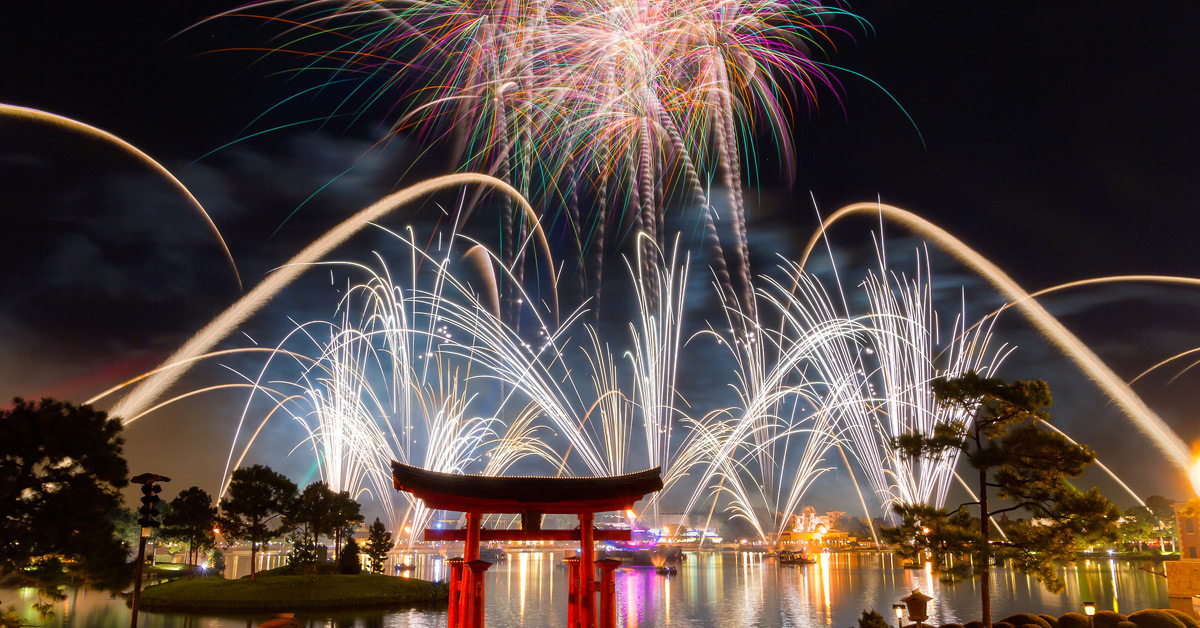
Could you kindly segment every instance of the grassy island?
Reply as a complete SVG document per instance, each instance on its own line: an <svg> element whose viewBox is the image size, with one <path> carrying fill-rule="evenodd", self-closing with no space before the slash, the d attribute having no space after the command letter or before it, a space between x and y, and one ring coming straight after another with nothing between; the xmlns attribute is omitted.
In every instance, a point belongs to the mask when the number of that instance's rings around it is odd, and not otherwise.
<svg viewBox="0 0 1200 628"><path fill-rule="evenodd" d="M261 575L253 582L247 578L228 580L217 577L182 579L149 587L142 591L138 607L143 610L204 613L221 612L280 612L394 607L438 602L448 600L448 586L421 580L379 575L357 575Z"/></svg>

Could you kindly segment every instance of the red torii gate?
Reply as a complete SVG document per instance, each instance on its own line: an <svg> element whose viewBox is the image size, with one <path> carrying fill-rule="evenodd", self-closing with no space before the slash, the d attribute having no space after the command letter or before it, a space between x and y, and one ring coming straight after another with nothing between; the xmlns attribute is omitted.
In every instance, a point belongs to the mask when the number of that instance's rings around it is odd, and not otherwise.
<svg viewBox="0 0 1200 628"><path fill-rule="evenodd" d="M484 584L483 575L490 563L478 559L480 541L521 541L540 540L580 542L579 559L569 559L568 628L615 628L615 595L614 570L621 562L614 560L594 561L594 541L631 541L631 530L594 530L595 512L626 511L646 495L661 490L663 486L659 468L619 476L597 477L516 477L464 475L435 472L393 461L393 483L396 490L408 492L425 502L427 508L466 512L467 528L462 530L424 530L425 541L465 541L464 558L450 559L450 593L448 628L483 628ZM521 514L521 529L481 530L481 519L483 514ZM541 522L543 514L576 514L581 522L578 530L542 530ZM598 623L594 596L599 590L601 594ZM601 571L601 587L596 587L595 570L598 566Z"/></svg>

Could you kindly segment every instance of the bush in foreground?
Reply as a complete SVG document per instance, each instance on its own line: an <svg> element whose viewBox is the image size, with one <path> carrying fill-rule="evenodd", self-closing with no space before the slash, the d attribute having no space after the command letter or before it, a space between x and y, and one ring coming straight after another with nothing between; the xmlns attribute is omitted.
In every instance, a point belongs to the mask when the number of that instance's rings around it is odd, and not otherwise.
<svg viewBox="0 0 1200 628"><path fill-rule="evenodd" d="M1145 609L1126 616L1116 612L1104 610L1098 611L1094 617L1094 628L1200 628L1200 622L1185 612L1174 609ZM994 623L992 628L1093 628L1092 620L1082 613L1068 612L1057 618L1050 615L1025 613L1019 613ZM983 621L973 621L965 624L965 628L985 628ZM963 628L962 624L942 624L939 628ZM865 628L860 619L860 628ZM868 615L864 609L864 618Z"/></svg>

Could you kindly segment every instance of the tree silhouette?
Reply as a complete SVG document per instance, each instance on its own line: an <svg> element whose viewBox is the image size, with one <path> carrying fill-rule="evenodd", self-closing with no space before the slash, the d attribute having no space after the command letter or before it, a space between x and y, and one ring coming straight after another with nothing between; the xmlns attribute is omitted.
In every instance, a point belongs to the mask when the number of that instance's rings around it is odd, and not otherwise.
<svg viewBox="0 0 1200 628"><path fill-rule="evenodd" d="M297 497L297 486L286 477L263 465L254 465L247 468L240 468L233 472L226 496L221 502L222 515L220 524L225 535L230 539L250 541L251 547L251 580L255 580L257 544L271 540L288 528L281 520L274 528L270 525L273 520L281 518L292 506Z"/></svg>
<svg viewBox="0 0 1200 628"><path fill-rule="evenodd" d="M316 559L316 546L321 536L333 536L333 522L332 511L335 507L336 494L332 492L324 482L314 482L304 489L287 514L290 529L294 532L295 549L293 553L293 560L296 564L313 563Z"/></svg>
<svg viewBox="0 0 1200 628"><path fill-rule="evenodd" d="M909 434L897 438L898 456L939 456L957 448L976 471L978 501L964 503L951 512L921 504L900 504L895 509L902 519L899 526L882 530L883 538L896 546L901 555L914 560L927 552L944 581L980 575L982 621L991 628L989 560L1011 560L1013 568L1033 575L1054 593L1065 588L1055 572L1054 561L1073 561L1079 543L1115 542L1119 510L1094 488L1085 494L1073 489L1065 480L1080 475L1095 457L1087 447L1073 444L1064 437L1038 427L1050 419L1045 410L1051 402L1048 386L1042 380L1007 382L969 372L957 378L934 380L932 390L939 403L952 409L959 420L937 426L931 435ZM1030 513L1031 519L1011 522L1003 539L991 539L989 518L1019 509ZM1001 502L999 509L989 506L992 491ZM977 506L980 517L972 517L966 509Z"/></svg>
<svg viewBox="0 0 1200 628"><path fill-rule="evenodd" d="M353 539L350 539L343 550L338 554L337 563L338 573L348 575L356 575L360 574L362 570L359 547Z"/></svg>
<svg viewBox="0 0 1200 628"><path fill-rule="evenodd" d="M118 591L128 584L131 572L127 567L127 547L117 536L112 514L122 505L120 490L128 484L128 468L122 453L122 422L90 407L49 399L35 403L16 398L11 409L0 411L0 524L0 575L15 574L49 593L53 583L64 578L67 567L94 587Z"/></svg>
<svg viewBox="0 0 1200 628"><path fill-rule="evenodd" d="M364 549L369 559L370 571L376 574L383 574L387 554L393 544L392 535L386 531L385 526L377 516L368 530L368 536Z"/></svg>
<svg viewBox="0 0 1200 628"><path fill-rule="evenodd" d="M202 551L213 547L215 540L213 528L217 521L218 509L214 506L212 497L206 492L198 487L193 486L180 492L170 503L170 512L163 520L162 536L167 539L176 540L188 543L188 553L187 560L190 578Z"/></svg>

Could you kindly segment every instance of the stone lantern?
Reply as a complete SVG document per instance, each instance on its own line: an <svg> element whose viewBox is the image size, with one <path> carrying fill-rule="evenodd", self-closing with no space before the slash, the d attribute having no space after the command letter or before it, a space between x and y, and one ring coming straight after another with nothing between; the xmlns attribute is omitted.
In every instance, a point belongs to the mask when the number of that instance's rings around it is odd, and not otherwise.
<svg viewBox="0 0 1200 628"><path fill-rule="evenodd" d="M934 598L924 595L918 588L913 590L910 595L899 600L907 606L909 619L920 626L928 617L927 612L928 602Z"/></svg>

